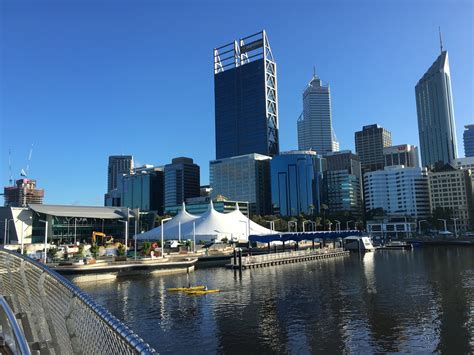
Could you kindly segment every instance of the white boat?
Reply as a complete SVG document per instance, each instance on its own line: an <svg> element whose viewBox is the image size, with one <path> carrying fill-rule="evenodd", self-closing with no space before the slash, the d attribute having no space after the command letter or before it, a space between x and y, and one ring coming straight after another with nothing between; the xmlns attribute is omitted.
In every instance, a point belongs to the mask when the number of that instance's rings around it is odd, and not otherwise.
<svg viewBox="0 0 474 355"><path fill-rule="evenodd" d="M363 236L350 236L345 238L344 239L344 248L347 250L361 251L365 252L370 251L374 251L374 247L369 237Z"/></svg>

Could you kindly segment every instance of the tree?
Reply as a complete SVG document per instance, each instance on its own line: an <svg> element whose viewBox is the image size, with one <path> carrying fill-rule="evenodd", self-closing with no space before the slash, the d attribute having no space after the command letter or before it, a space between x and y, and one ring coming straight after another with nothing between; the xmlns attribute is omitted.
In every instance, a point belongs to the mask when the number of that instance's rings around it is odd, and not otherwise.
<svg viewBox="0 0 474 355"><path fill-rule="evenodd" d="M117 251L118 256L124 256L125 254L125 246L123 244L119 243L118 242Z"/></svg>
<svg viewBox="0 0 474 355"><path fill-rule="evenodd" d="M90 250L93 257L96 258L99 256L99 246L95 244L96 245L92 245Z"/></svg>

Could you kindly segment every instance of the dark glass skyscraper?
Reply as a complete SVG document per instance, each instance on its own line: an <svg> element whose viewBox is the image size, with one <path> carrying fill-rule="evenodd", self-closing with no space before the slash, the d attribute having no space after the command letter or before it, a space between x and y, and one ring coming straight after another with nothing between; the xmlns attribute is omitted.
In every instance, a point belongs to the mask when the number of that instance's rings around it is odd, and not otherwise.
<svg viewBox="0 0 474 355"><path fill-rule="evenodd" d="M430 166L440 162L445 163L449 163L457 158L457 147L451 85L449 64L447 51L442 50L439 56L419 81L415 88L420 145L422 166Z"/></svg>
<svg viewBox="0 0 474 355"><path fill-rule="evenodd" d="M464 145L465 157L474 157L474 124L470 124L472 125L467 125L465 126L465 130L463 133L463 139Z"/></svg>
<svg viewBox="0 0 474 355"><path fill-rule="evenodd" d="M215 49L214 50L214 82L215 100L216 158L218 159L255 153L271 156L279 154L278 127L278 111L276 66L266 33L263 31Z"/></svg>
<svg viewBox="0 0 474 355"><path fill-rule="evenodd" d="M165 166L164 170L165 182L164 180L165 192L165 207L170 206L179 205L186 201L187 198L200 196L200 167L196 164L194 164L193 159L184 157L172 159L172 163Z"/></svg>

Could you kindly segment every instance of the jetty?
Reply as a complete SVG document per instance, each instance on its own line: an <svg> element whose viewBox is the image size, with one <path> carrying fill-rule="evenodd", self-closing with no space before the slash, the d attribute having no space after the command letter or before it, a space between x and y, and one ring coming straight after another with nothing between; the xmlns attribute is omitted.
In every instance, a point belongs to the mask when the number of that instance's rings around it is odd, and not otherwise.
<svg viewBox="0 0 474 355"><path fill-rule="evenodd" d="M242 250L236 250L232 259L231 263L226 265L227 268L240 270L258 268L294 263L326 259L346 256L350 254L350 252L341 248L336 248L334 249L311 249L274 253L270 254L242 256Z"/></svg>

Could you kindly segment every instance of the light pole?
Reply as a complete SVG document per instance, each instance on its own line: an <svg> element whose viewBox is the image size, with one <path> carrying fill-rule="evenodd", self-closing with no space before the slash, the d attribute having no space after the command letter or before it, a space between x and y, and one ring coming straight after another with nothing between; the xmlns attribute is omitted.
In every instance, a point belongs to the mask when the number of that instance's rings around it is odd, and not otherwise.
<svg viewBox="0 0 474 355"><path fill-rule="evenodd" d="M454 223L454 228L455 236L457 239L457 225L456 221L460 218L450 218L452 219Z"/></svg>
<svg viewBox="0 0 474 355"><path fill-rule="evenodd" d="M119 222L124 223L125 223L125 257L127 256L127 252L128 248L127 243L128 245L128 233L129 235L128 227L128 223L129 223L128 219L124 221L123 220L119 220Z"/></svg>
<svg viewBox="0 0 474 355"><path fill-rule="evenodd" d="M195 221L193 221L193 251L195 255L196 252L196 236Z"/></svg>
<svg viewBox="0 0 474 355"><path fill-rule="evenodd" d="M173 218L165 218L161 220L161 250L162 258L166 257L164 255L164 222L165 222L172 219Z"/></svg>
<svg viewBox="0 0 474 355"><path fill-rule="evenodd" d="M315 221L310 221L310 222L312 226L313 231L316 231L317 227L317 225Z"/></svg>
<svg viewBox="0 0 474 355"><path fill-rule="evenodd" d="M328 220L329 231L332 231L332 228L331 227L333 223L329 221Z"/></svg>
<svg viewBox="0 0 474 355"><path fill-rule="evenodd" d="M39 219L41 220L38 220L43 223L45 223L45 231L44 248L44 252L43 256L44 264L47 264L47 241L48 225L48 221Z"/></svg>
<svg viewBox="0 0 474 355"><path fill-rule="evenodd" d="M304 233L305 231L305 225L306 223L310 223L311 225L311 221L307 220L305 220L304 222L303 220L302 227Z"/></svg>
<svg viewBox="0 0 474 355"><path fill-rule="evenodd" d="M418 222L418 226L419 234L423 233L422 232L421 227L421 223L423 222L427 222L427 220L419 220Z"/></svg>
<svg viewBox="0 0 474 355"><path fill-rule="evenodd" d="M74 217L74 245L77 246L77 235L76 230L77 232L76 227L77 217Z"/></svg>
<svg viewBox="0 0 474 355"><path fill-rule="evenodd" d="M445 219L438 219L439 221L443 221L444 223L444 232L447 232L447 220Z"/></svg>
<svg viewBox="0 0 474 355"><path fill-rule="evenodd" d="M340 228L341 222L337 220L335 220L336 224L336 231L340 231Z"/></svg>
<svg viewBox="0 0 474 355"><path fill-rule="evenodd" d="M266 223L267 221L270 225L270 229L273 231L275 231L275 222L280 220L281 219L276 219L274 220L267 220Z"/></svg>
<svg viewBox="0 0 474 355"><path fill-rule="evenodd" d="M346 221L346 230L349 230L349 223L353 222L353 220L349 220L351 221Z"/></svg>

